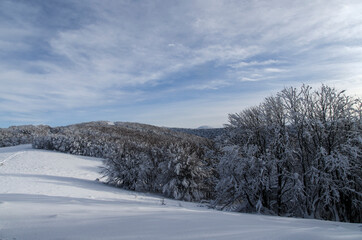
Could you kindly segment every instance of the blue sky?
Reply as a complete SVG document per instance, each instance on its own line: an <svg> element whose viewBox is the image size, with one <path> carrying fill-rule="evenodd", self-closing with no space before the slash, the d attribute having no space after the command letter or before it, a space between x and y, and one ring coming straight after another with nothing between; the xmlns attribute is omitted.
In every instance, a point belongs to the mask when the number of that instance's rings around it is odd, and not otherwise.
<svg viewBox="0 0 362 240"><path fill-rule="evenodd" d="M347 94L362 96L362 0L321 0L311 1L267 0L263 1L181 0L146 1L136 0L103 1L79 0L0 0L0 127L27 124L47 124L55 126L81 122L100 120L141 122L160 126L179 127L197 127L203 125L218 127L226 123L228 114L237 112L247 107L256 105L266 97L288 86L300 86L303 82L317 88L323 83L341 89L347 89Z"/></svg>

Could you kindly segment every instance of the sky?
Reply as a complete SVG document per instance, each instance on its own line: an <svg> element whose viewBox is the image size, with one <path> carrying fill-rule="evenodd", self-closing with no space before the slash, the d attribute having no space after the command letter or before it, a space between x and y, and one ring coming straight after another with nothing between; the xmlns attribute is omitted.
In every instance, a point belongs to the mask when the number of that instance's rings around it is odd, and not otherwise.
<svg viewBox="0 0 362 240"><path fill-rule="evenodd" d="M222 127L228 120L228 115L259 104L265 98L289 86L298 87L304 83L316 88L324 84L346 91L348 95L361 97L362 91L362 0L315 0L311 1L269 0L153 0L101 0L0 0L0 127L29 124L44 124L55 126L99 120L139 122L161 126L195 128L201 126Z"/></svg>

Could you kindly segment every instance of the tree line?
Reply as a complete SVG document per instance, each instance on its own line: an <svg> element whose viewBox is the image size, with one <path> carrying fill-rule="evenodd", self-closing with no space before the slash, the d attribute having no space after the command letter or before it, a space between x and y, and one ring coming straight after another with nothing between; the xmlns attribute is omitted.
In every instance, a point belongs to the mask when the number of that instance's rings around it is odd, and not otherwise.
<svg viewBox="0 0 362 240"><path fill-rule="evenodd" d="M230 115L225 129L212 132L213 140L182 132L143 124L115 122L111 124L107 122L93 122L54 128L48 126L36 127L4 129L0 130L0 145L7 146L22 143L32 142L34 148L54 150L74 154L104 158L103 174L107 183L130 190L159 193L167 197L188 201L208 200L214 208L244 212L256 212L273 215L302 217L351 222L362 222L362 161L361 154L362 144L361 99L348 96L343 92L324 85L316 90L304 85L300 88L286 88L275 95L266 98L261 104Z"/></svg>

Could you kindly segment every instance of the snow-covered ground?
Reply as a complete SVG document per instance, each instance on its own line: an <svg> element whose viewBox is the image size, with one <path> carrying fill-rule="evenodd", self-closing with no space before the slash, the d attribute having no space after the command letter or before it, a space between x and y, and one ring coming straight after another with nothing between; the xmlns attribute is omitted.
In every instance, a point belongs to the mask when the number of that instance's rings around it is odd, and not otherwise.
<svg viewBox="0 0 362 240"><path fill-rule="evenodd" d="M30 145L24 145L0 149L0 240L47 239L155 239L159 240L186 239L289 239L297 240L302 239L314 240L329 239L362 239L362 224L353 224L302 219L275 217L248 214L230 213L211 210L194 204L166 199L153 195L126 191L105 185L95 180L100 177L99 168L102 164L100 159L76 156L54 152L32 149Z"/></svg>

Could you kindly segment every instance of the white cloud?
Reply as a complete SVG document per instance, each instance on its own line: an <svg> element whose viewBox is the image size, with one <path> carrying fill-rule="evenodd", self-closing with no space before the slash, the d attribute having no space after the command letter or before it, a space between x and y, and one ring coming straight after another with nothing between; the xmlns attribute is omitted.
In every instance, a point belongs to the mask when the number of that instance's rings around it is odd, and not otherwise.
<svg viewBox="0 0 362 240"><path fill-rule="evenodd" d="M231 85L230 84L228 81L222 80L212 80L208 81L204 82L206 83L194 84L190 85L185 89L203 90L210 89L214 90L227 86Z"/></svg>
<svg viewBox="0 0 362 240"><path fill-rule="evenodd" d="M247 62L243 61L236 63L235 63L228 65L232 68L239 69L237 68L252 67L257 66L274 65L284 63L283 61L271 59L270 60L262 61L253 61Z"/></svg>

